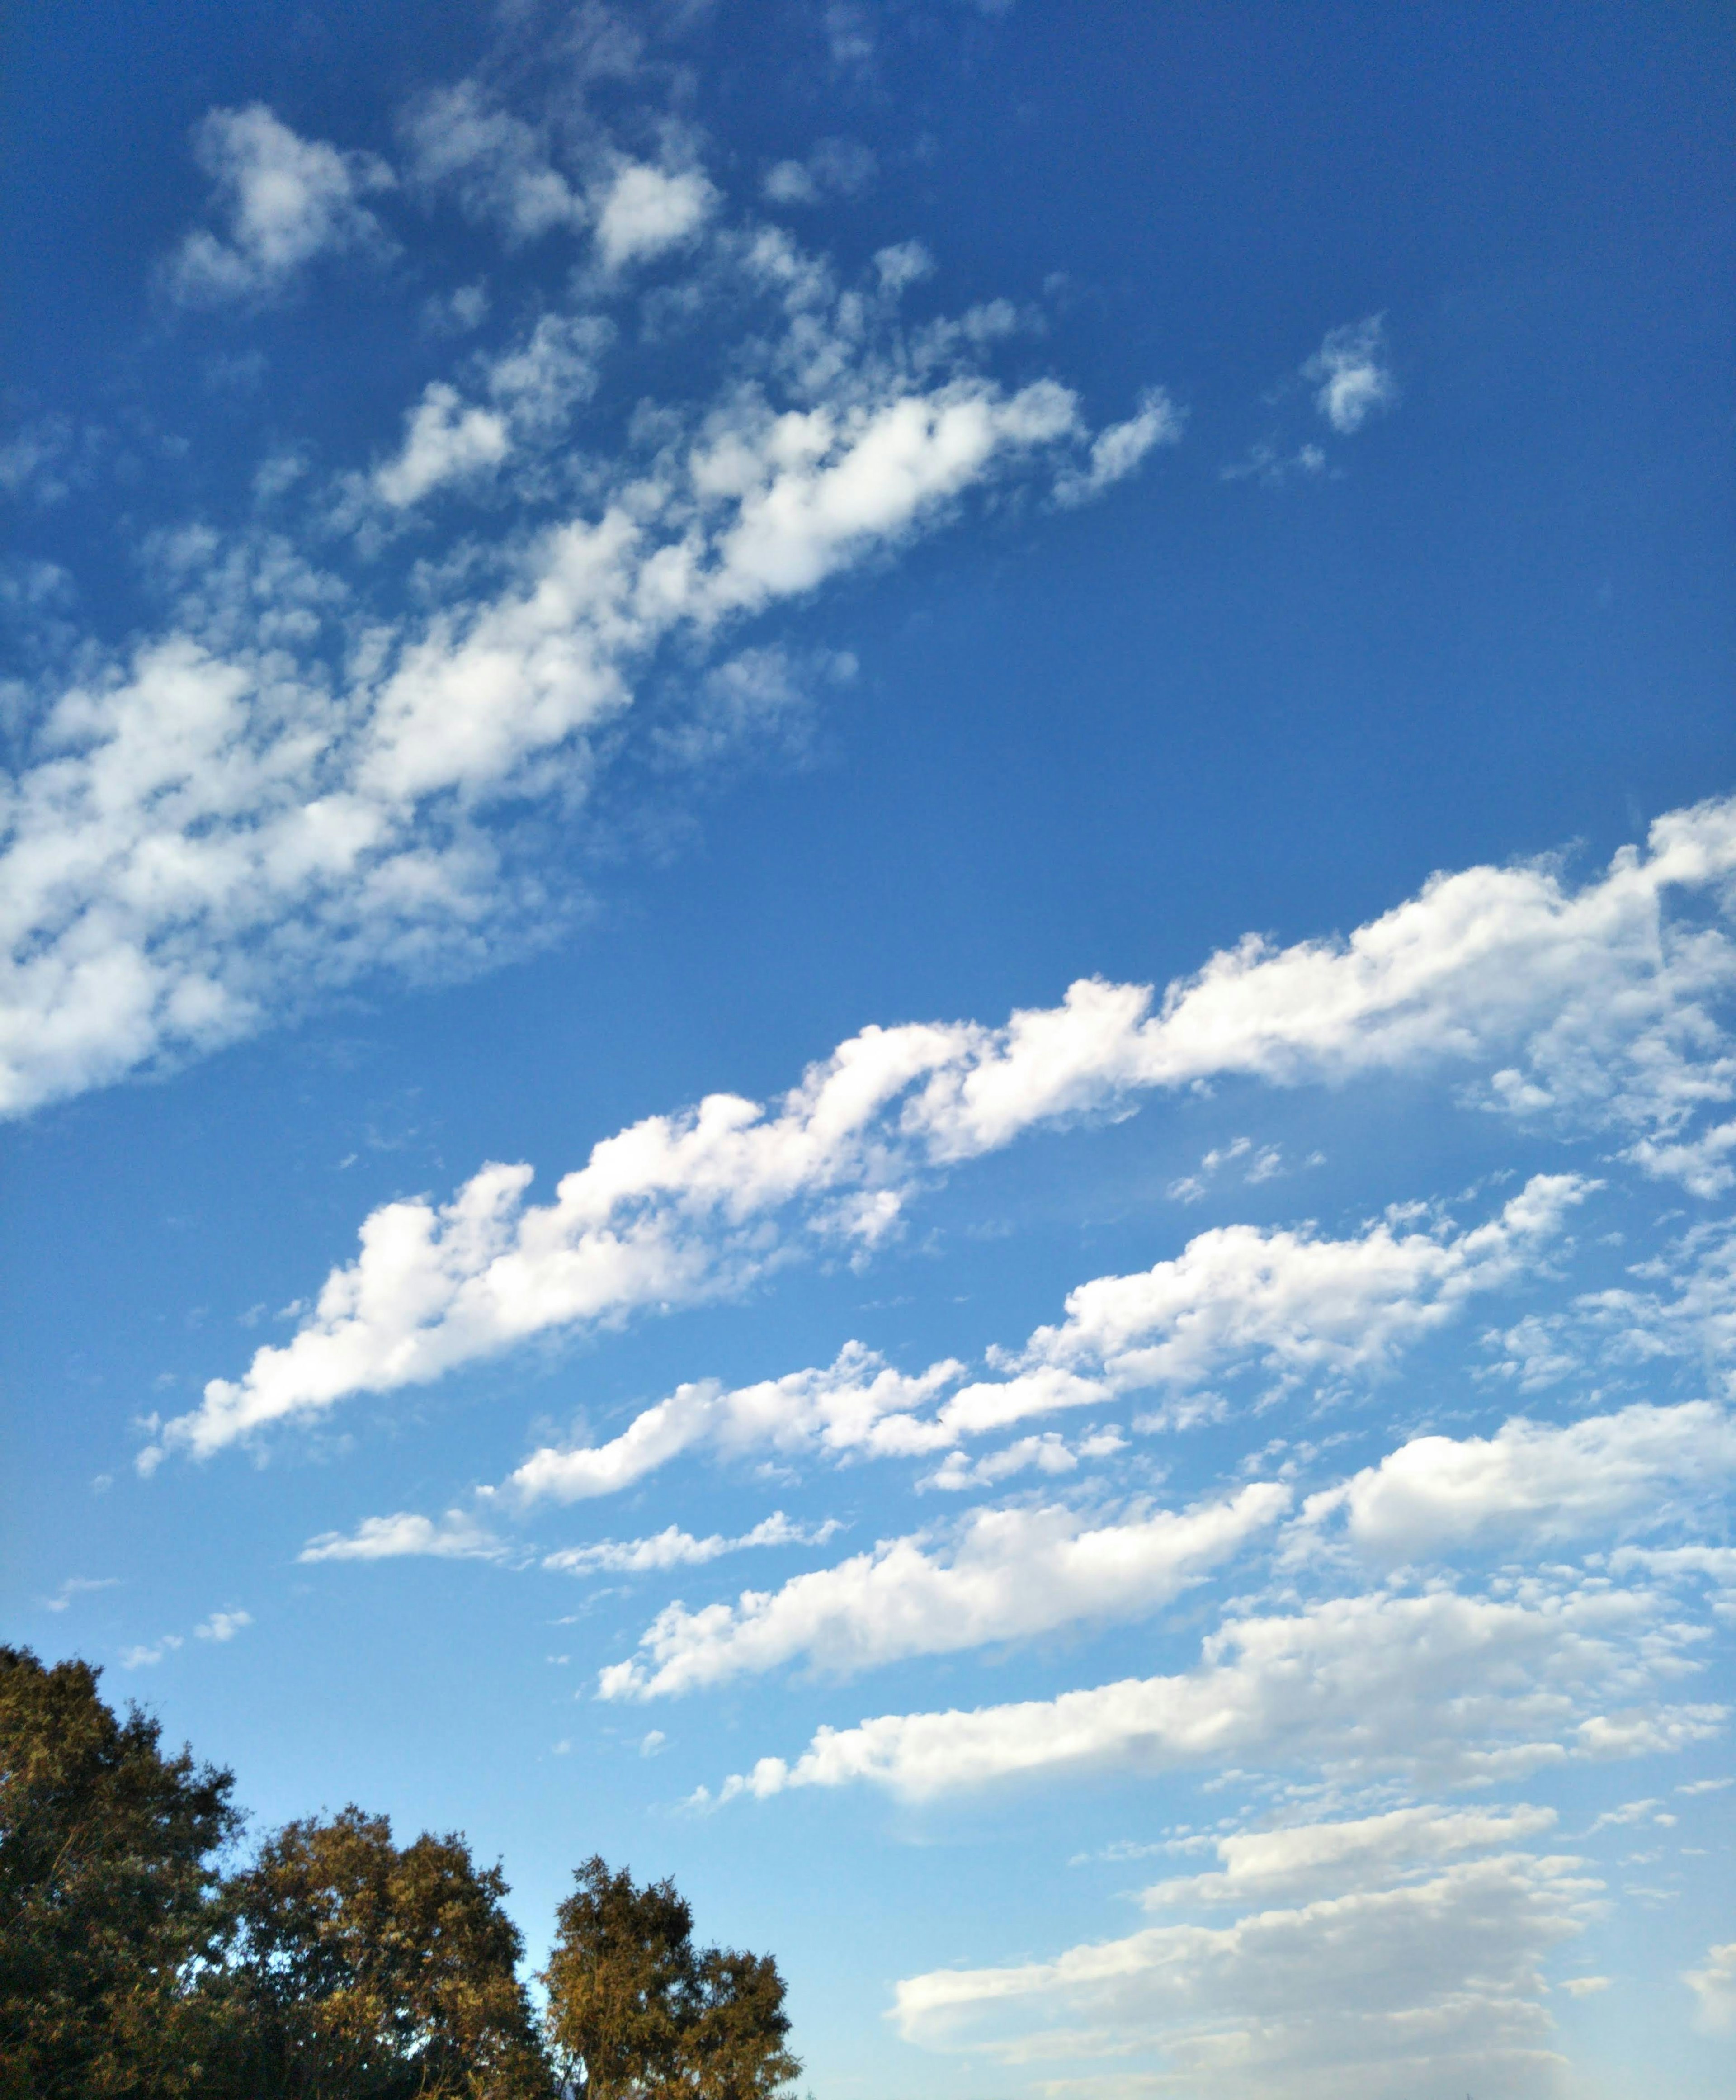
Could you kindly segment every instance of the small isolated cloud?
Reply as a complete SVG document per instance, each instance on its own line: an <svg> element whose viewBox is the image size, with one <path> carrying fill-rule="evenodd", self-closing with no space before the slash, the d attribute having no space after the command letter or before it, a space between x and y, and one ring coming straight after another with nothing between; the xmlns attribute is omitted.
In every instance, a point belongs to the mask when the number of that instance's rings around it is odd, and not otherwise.
<svg viewBox="0 0 1736 2100"><path fill-rule="evenodd" d="M132 1645L122 1649L119 1657L122 1667L130 1670L153 1666L160 1662L164 1657L184 1644L182 1637L174 1635L164 1635L155 1643Z"/></svg>
<svg viewBox="0 0 1736 2100"><path fill-rule="evenodd" d="M395 179L387 164L372 154L342 152L326 141L302 139L261 104L242 109L213 109L195 128L196 157L214 185L214 203L222 233L200 227L187 236L169 263L168 284L174 296L186 304L262 301L281 293L321 254L360 251L385 252L391 246L383 228L361 199L394 187Z"/></svg>
<svg viewBox="0 0 1736 2100"><path fill-rule="evenodd" d="M1703 2033L1725 2034L1736 2028L1736 1940L1710 1947L1700 1967L1685 1972L1683 1979L1698 2000L1694 2023Z"/></svg>
<svg viewBox="0 0 1736 2100"><path fill-rule="evenodd" d="M668 1740L663 1731L652 1728L640 1740L639 1754L643 1758L654 1757L665 1745Z"/></svg>
<svg viewBox="0 0 1736 2100"><path fill-rule="evenodd" d="M542 1564L551 1570L581 1574L605 1572L634 1573L656 1572L681 1566L704 1564L729 1553L762 1547L825 1543L841 1528L836 1519L809 1529L791 1521L780 1510L738 1538L697 1538L673 1525L654 1535L623 1542L606 1540L581 1547L564 1549L545 1556Z"/></svg>
<svg viewBox="0 0 1736 2100"><path fill-rule="evenodd" d="M717 203L716 192L703 175L694 170L671 171L645 163L630 162L620 166L601 194L597 214L596 241L605 268L615 271L632 262L650 259L693 238Z"/></svg>
<svg viewBox="0 0 1736 2100"><path fill-rule="evenodd" d="M1395 406L1399 398L1398 385L1386 362L1384 315L1377 315L1329 331L1315 355L1302 368L1302 377L1318 387L1315 396L1316 408L1338 435L1347 435L1356 432L1371 416Z"/></svg>
<svg viewBox="0 0 1736 2100"><path fill-rule="evenodd" d="M1185 421L1183 414L1161 388L1150 388L1141 395L1136 414L1124 421L1106 426L1095 436L1083 467L1068 467L1055 482L1055 499L1065 508L1086 503L1134 472L1156 446L1179 443Z"/></svg>
<svg viewBox="0 0 1736 2100"><path fill-rule="evenodd" d="M297 1558L302 1564L333 1560L371 1560L411 1556L450 1558L496 1558L504 1550L502 1542L462 1512L454 1509L438 1520L408 1511L367 1519L350 1535L329 1531L310 1540Z"/></svg>
<svg viewBox="0 0 1736 2100"><path fill-rule="evenodd" d="M233 1639L238 1633L253 1623L251 1614L245 1610L214 1612L195 1629L195 1637L224 1644Z"/></svg>

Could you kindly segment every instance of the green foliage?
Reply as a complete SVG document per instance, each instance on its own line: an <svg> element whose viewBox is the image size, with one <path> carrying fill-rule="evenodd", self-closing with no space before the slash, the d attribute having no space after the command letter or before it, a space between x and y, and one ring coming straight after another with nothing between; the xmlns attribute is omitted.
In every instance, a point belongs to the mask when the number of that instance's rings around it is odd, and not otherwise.
<svg viewBox="0 0 1736 2100"><path fill-rule="evenodd" d="M161 1753L159 1726L134 1710L123 1722L97 1696L97 1671L77 1661L46 1668L29 1652L0 1648L0 2094L6 2100L143 2100L200 2091L214 2036L212 2002L197 1985L221 1952L222 1916L215 1903L214 1855L236 1830L230 1774Z"/></svg>
<svg viewBox="0 0 1736 2100"><path fill-rule="evenodd" d="M594 1855L575 1872L575 1890L557 1912L558 1936L544 1978L549 1995L548 2027L566 2083L590 2100L773 2100L799 2075L800 2065L786 2046L790 2023L783 2010L785 1988L773 1957L693 1947L691 1910L668 1880L638 1887L626 1870L614 1873Z"/></svg>

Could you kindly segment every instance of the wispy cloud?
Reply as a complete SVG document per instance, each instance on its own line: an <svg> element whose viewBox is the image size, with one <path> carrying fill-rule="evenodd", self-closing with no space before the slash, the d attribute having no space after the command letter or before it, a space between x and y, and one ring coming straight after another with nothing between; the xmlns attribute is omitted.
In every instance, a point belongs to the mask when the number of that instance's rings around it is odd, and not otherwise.
<svg viewBox="0 0 1736 2100"><path fill-rule="evenodd" d="M695 1537L673 1525L654 1535L625 1541L606 1540L546 1555L542 1564L547 1568L580 1575L600 1573L639 1573L706 1564L725 1555L757 1548L826 1543L841 1527L835 1519L810 1528L791 1522L780 1510L738 1537Z"/></svg>
<svg viewBox="0 0 1736 2100"><path fill-rule="evenodd" d="M1193 2091L1228 2096L1249 2089L1302 2100L1325 2092L1371 2093L1388 2089L1395 2060L1430 2084L1511 2090L1545 2076L1553 2061L1540 1970L1546 1956L1595 1917L1602 1886L1577 1860L1510 1849L1419 1873L1456 1851L1488 1851L1540 1827L1535 1815L1465 1819L1425 1810L1360 1824L1318 1824L1248 1841L1271 1860L1285 1855L1299 1900L1262 1903L1257 1884L1245 1890L1251 1908L1227 1926L1166 1924L1011 1967L930 1971L899 1983L896 2013L904 2037L935 2049L969 2050L1008 2062L1155 2056ZM1063 2089L1109 2096L1118 2083L1086 2076ZM1305 1860L1337 1872L1295 1873Z"/></svg>
<svg viewBox="0 0 1736 2100"><path fill-rule="evenodd" d="M1398 384L1387 364L1384 316L1378 315L1328 331L1318 351L1302 368L1302 377L1318 386L1314 399L1320 412L1338 435L1355 434L1370 417L1394 406L1399 397Z"/></svg>
<svg viewBox="0 0 1736 2100"><path fill-rule="evenodd" d="M261 104L239 109L212 109L195 130L194 147L200 165L214 183L214 207L223 231L200 228L186 236L169 263L165 280L173 297L190 305L261 300L282 295L321 255L362 251L383 256L392 245L381 223L362 200L393 188L395 179L387 164L373 154L341 151L325 141L302 139Z"/></svg>

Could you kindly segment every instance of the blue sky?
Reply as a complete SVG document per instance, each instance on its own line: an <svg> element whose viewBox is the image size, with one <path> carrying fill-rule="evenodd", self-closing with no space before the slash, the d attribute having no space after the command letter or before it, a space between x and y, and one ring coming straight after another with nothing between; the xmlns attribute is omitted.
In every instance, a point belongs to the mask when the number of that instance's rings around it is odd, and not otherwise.
<svg viewBox="0 0 1736 2100"><path fill-rule="evenodd" d="M533 1951L579 1858L675 1875L709 1936L778 1952L817 2098L1714 2094L1736 2019L1730 1861L1736 1437L1736 717L1731 712L1729 20L1713 7L822 6L215 7L169 11L66 5L10 25L4 421L7 986L3 1008L7 1638L88 1657L239 1778L262 1823L352 1799L501 1856Z"/></svg>

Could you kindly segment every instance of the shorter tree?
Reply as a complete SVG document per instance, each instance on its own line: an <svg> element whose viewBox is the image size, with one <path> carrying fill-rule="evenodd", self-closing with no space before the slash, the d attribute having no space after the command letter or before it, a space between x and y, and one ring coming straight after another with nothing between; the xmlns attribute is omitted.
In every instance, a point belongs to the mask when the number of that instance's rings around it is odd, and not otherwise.
<svg viewBox="0 0 1736 2100"><path fill-rule="evenodd" d="M783 2010L785 1988L773 1957L693 1946L691 1909L668 1880L639 1887L627 1869L614 1873L595 1855L575 1871L576 1889L557 1911L557 1937L543 1978L548 1993L547 2027L566 2089L590 2100L773 2100L800 2074L800 2064L786 2046L791 2023Z"/></svg>
<svg viewBox="0 0 1736 2100"><path fill-rule="evenodd" d="M553 2080L516 1969L523 1948L520 1935L502 1907L507 1887L498 1868L478 1870L461 1837L425 1834L402 1850L393 1844L389 1821L349 1807L334 1818L293 1822L266 1842L253 1866L227 1885L238 1935L229 1987L236 1996L245 2051L228 2075L237 2092L284 2100L549 2100Z"/></svg>

